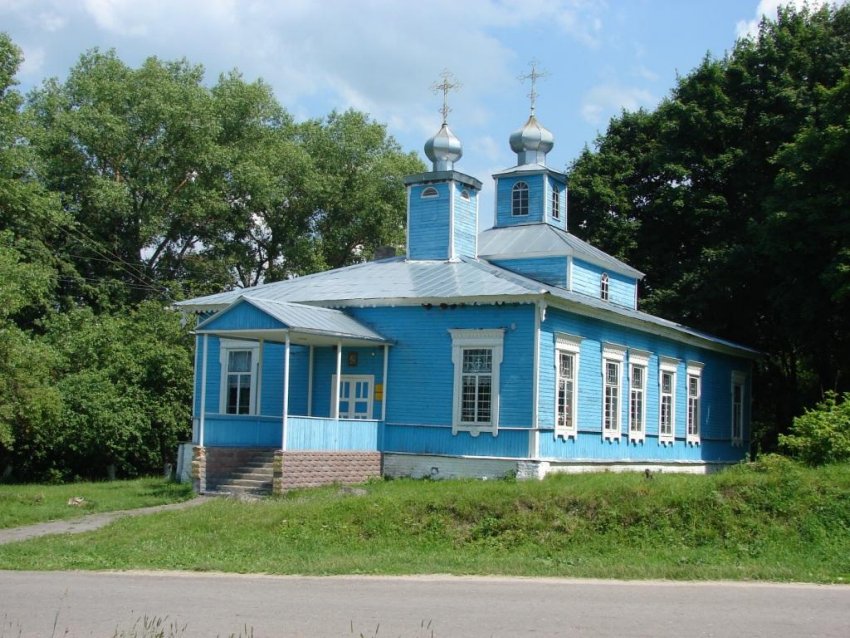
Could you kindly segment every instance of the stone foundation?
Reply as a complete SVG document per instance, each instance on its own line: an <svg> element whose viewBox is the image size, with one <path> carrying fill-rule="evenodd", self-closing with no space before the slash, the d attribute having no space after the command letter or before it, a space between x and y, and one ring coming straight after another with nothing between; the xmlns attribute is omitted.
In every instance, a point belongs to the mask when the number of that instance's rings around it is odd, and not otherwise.
<svg viewBox="0 0 850 638"><path fill-rule="evenodd" d="M337 483L344 484L359 483L382 475L382 455L378 452L338 452L304 451L287 452L275 451L273 492L278 494L292 489L325 485Z"/></svg>
<svg viewBox="0 0 850 638"><path fill-rule="evenodd" d="M202 493L206 491L206 459L205 448L200 446L193 446L192 453L191 474L193 489L196 493Z"/></svg>

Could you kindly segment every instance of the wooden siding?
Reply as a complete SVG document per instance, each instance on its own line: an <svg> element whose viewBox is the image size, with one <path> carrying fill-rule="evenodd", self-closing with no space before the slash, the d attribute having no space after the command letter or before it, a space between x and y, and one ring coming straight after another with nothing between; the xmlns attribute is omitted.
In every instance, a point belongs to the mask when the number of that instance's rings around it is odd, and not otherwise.
<svg viewBox="0 0 850 638"><path fill-rule="evenodd" d="M390 424L385 426L383 452L426 454L440 454L464 456L472 456L526 458L528 454L529 433L526 429L514 430L500 430L497 436L482 434L476 437L466 432L460 432L453 436L451 426L410 426Z"/></svg>
<svg viewBox="0 0 850 638"><path fill-rule="evenodd" d="M249 303L244 301L225 310L208 324L200 330L233 330L256 329L280 329L287 328L284 324Z"/></svg>
<svg viewBox="0 0 850 638"><path fill-rule="evenodd" d="M573 259L572 291L600 298L600 284L602 272L606 272L609 277L609 302L633 309L635 308L635 300L636 280L627 276L607 270L579 259Z"/></svg>
<svg viewBox="0 0 850 638"><path fill-rule="evenodd" d="M492 261L493 264L506 269L532 278L551 285L566 288L567 282L567 257L541 257L539 258L511 259Z"/></svg>
<svg viewBox="0 0 850 638"><path fill-rule="evenodd" d="M584 337L579 354L578 417L579 441L555 440L553 432L541 432L541 456L545 458L567 459L582 458L652 460L739 460L745 457L749 435L749 422L745 419L745 445L731 446L731 377L734 370L749 372L750 364L745 360L689 346L663 338L550 308L541 327L539 424L540 428L554 428L555 394L555 333L560 332ZM628 346L623 364L620 407L621 438L619 443L605 442L602 437L602 346L605 342ZM648 363L645 395L646 411L645 431L647 440L640 445L628 441L629 347L651 353ZM659 415L659 356L677 358L674 419L675 441L673 445L666 447L658 443ZM687 397L687 361L697 361L705 364L702 372L701 423L701 443L697 447L686 443Z"/></svg>
<svg viewBox="0 0 850 638"><path fill-rule="evenodd" d="M454 207L454 251L455 257L467 256L473 258L477 257L477 235L478 231L477 214L477 191L455 182ZM462 198L461 194L465 189L471 198L467 200Z"/></svg>
<svg viewBox="0 0 850 638"><path fill-rule="evenodd" d="M287 451L310 450L339 451L343 450L362 451L379 451L382 443L382 425L376 420L366 420L342 419L337 420L303 417L289 417L287 427Z"/></svg>
<svg viewBox="0 0 850 638"><path fill-rule="evenodd" d="M208 414L206 417L204 445L212 447L220 446L235 447L280 447L282 438L282 422L280 418L243 415L228 415Z"/></svg>
<svg viewBox="0 0 850 638"><path fill-rule="evenodd" d="M496 226L500 227L539 222L543 222L546 208L544 181L544 174L533 174L531 175L512 175L498 178L496 186ZM512 216L512 187L519 181L525 182L528 186L528 216Z"/></svg>
<svg viewBox="0 0 850 638"><path fill-rule="evenodd" d="M436 259L447 259L449 246L449 215L450 209L449 182L432 184L418 184L410 187L410 200L408 239L408 258L421 260ZM439 197L422 198L421 193L426 188L434 188L439 192Z"/></svg>
<svg viewBox="0 0 850 638"><path fill-rule="evenodd" d="M324 417L331 417L332 378L336 371L336 350L331 347L315 347L314 352L314 374L311 416ZM343 375L373 375L375 384L383 384L383 347L343 347L342 352L341 371ZM381 420L381 401L376 399L373 386L373 394L372 417ZM349 365L348 357L350 353L357 353L357 366Z"/></svg>

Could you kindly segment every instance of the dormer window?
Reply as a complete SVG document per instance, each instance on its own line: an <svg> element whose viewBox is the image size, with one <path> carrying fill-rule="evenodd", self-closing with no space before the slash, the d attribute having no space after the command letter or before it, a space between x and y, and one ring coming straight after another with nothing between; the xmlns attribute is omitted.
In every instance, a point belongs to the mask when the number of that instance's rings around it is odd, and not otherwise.
<svg viewBox="0 0 850 638"><path fill-rule="evenodd" d="M600 281L600 299L604 301L609 301L609 277L606 273L602 273Z"/></svg>
<svg viewBox="0 0 850 638"><path fill-rule="evenodd" d="M560 194L558 189L555 186L552 191L551 206L552 204L552 218L556 220L560 220Z"/></svg>
<svg viewBox="0 0 850 638"><path fill-rule="evenodd" d="M528 185L524 182L517 182L512 189L512 216L528 216Z"/></svg>
<svg viewBox="0 0 850 638"><path fill-rule="evenodd" d="M435 198L439 196L439 193L436 188L432 187L428 187L423 190L421 194L421 198Z"/></svg>

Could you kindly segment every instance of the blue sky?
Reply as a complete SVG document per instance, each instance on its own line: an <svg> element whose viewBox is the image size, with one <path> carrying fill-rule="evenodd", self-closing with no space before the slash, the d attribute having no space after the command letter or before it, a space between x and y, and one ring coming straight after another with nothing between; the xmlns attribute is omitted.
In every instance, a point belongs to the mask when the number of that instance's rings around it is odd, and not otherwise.
<svg viewBox="0 0 850 638"><path fill-rule="evenodd" d="M464 157L455 167L484 181L481 227L489 226L492 213L492 173L515 164L507 137L527 119L529 87L518 80L534 58L547 76L538 83L537 116L555 135L556 144L548 165L562 170L605 129L609 118L624 109L653 108L674 86L676 74L686 74L708 53L720 57L742 36L753 32L761 15L775 16L777 0L131 0L0 0L0 25L23 50L26 58L18 78L24 91L51 77L63 78L82 52L94 47L115 48L121 59L134 67L151 54L166 60L183 58L205 67L210 85L224 71L237 67L249 81L260 77L272 86L280 102L298 119L323 116L334 109L358 108L385 124L404 148L422 153L423 142L439 128L441 99L430 88L444 69L449 69L464 86L450 98L449 124L464 144Z"/></svg>

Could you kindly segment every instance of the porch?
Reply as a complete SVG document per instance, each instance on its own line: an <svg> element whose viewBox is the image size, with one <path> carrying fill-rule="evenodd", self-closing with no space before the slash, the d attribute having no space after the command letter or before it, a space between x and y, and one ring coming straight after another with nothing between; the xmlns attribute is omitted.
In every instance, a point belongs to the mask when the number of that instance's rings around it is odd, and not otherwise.
<svg viewBox="0 0 850 638"><path fill-rule="evenodd" d="M196 369L192 448L192 475L197 491L206 491L207 483L221 483L221 476L211 476L220 469L237 474L233 459L245 459L264 468L270 465L268 457L258 460L264 452L275 451L275 486L299 484L297 478L287 477L286 466L308 453L316 463L336 462L338 455L364 455L371 460L377 454L379 474L385 412L389 341L339 310L243 297L201 322L196 331ZM253 478L260 470L254 467L245 470Z"/></svg>

